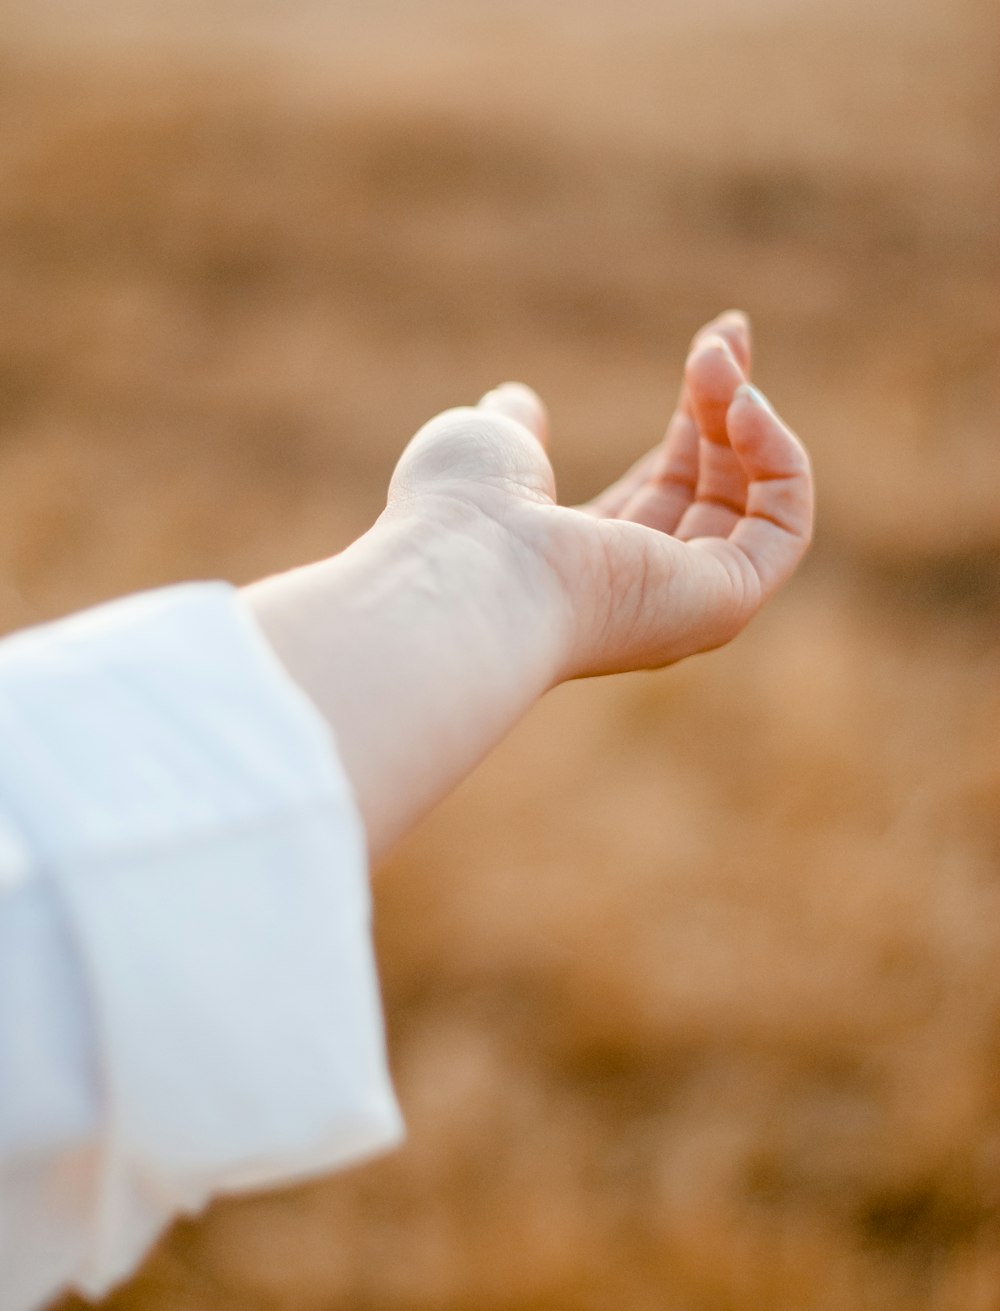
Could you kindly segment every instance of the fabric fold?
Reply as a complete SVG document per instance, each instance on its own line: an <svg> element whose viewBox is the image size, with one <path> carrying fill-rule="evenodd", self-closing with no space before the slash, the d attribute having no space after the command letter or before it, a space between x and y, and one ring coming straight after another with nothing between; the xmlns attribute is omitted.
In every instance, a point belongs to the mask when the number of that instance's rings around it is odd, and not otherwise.
<svg viewBox="0 0 1000 1311"><path fill-rule="evenodd" d="M11 838L0 844L0 920L12 922L16 894L24 916L51 920L48 947L24 956L6 987L33 1001L23 1021L62 1035L59 1051L74 1051L72 1111L35 1127L30 1151L21 1133L0 1160L0 1288L37 1290L31 1267L63 1251L46 1296L68 1283L96 1295L126 1275L171 1217L200 1209L217 1192L270 1185L348 1165L400 1140L402 1123L387 1069L362 824L327 724L282 669L235 590L224 584L191 584L118 602L0 642L0 815ZM0 1022L0 1083L44 1077L14 1035L7 1005L7 1042ZM80 1232L31 1243L52 1221L9 1216L33 1197ZM72 1157L72 1201L61 1200L60 1175ZM32 1303L0 1298L17 1311Z"/></svg>

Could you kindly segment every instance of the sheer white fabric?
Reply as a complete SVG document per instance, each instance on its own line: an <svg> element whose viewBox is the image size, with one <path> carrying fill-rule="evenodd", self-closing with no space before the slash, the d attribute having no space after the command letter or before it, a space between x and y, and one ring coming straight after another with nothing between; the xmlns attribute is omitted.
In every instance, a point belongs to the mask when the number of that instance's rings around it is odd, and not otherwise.
<svg viewBox="0 0 1000 1311"><path fill-rule="evenodd" d="M347 1165L399 1141L403 1128L386 1065L381 1011L370 934L370 901L361 821L326 724L281 668L236 592L226 584L192 584L128 599L0 641L0 1307L28 1311L69 1285L96 1295L129 1273L172 1216L198 1210L217 1192L292 1180Z"/></svg>

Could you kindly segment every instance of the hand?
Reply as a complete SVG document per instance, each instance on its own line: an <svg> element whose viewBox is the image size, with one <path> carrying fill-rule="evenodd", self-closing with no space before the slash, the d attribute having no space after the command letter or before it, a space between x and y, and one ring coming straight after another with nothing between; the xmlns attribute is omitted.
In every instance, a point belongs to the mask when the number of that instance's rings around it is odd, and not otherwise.
<svg viewBox="0 0 1000 1311"><path fill-rule="evenodd" d="M512 574L540 600L538 623L561 623L559 678L661 666L727 642L739 632L796 567L810 542L813 509L811 472L807 453L759 392L748 385L751 352L748 320L733 310L707 325L695 337L687 362L681 396L662 443L591 503L573 510L555 505L555 477L545 451L549 425L539 397L521 384L504 384L472 408L449 410L423 427L404 452L390 485L389 505L441 522L478 515L505 534L513 553Z"/></svg>
<svg viewBox="0 0 1000 1311"><path fill-rule="evenodd" d="M471 408L448 411L424 426L407 447L391 480L388 507L372 529L339 556L247 587L245 598L281 660L331 724L361 809L375 861L478 762L548 688L565 678L666 664L726 642L740 630L800 561L811 532L812 490L808 458L796 439L745 380L750 366L749 331L745 316L730 312L697 334L688 360L682 394L663 443L591 504L573 510L556 505L553 471L546 454L547 420L540 400L521 384L505 384Z"/></svg>

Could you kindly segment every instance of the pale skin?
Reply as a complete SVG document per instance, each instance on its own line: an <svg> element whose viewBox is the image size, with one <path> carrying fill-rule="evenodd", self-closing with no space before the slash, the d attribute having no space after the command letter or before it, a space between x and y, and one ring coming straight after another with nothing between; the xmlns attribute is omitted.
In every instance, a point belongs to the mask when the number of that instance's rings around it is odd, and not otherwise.
<svg viewBox="0 0 1000 1311"><path fill-rule="evenodd" d="M283 664L330 723L358 801L374 863L473 768L547 690L567 679L668 665L731 641L795 570L809 543L814 512L809 456L750 381L750 323L732 310L702 328L691 345L680 399L662 442L592 502L574 509L557 505L548 445L548 419L540 399L523 384L503 383L474 406L446 411L422 427L405 449L391 480L386 508L372 528L342 554L249 586L243 593Z"/></svg>

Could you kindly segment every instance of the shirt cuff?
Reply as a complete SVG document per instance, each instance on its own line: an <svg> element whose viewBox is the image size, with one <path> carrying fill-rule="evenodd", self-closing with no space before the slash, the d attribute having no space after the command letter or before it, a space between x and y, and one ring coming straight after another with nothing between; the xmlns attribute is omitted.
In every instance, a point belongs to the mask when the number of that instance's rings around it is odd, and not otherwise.
<svg viewBox="0 0 1000 1311"><path fill-rule="evenodd" d="M370 902L362 824L327 725L283 669L235 590L224 584L193 584L128 599L0 643L0 798L33 854L44 894L53 898L78 958L96 1061L99 1127L86 1263L70 1277L83 1290L98 1294L130 1271L149 1243L176 1212L198 1210L216 1192L282 1182L342 1167L399 1141L403 1126L387 1069L378 983L370 934Z"/></svg>

